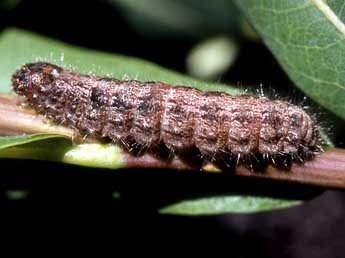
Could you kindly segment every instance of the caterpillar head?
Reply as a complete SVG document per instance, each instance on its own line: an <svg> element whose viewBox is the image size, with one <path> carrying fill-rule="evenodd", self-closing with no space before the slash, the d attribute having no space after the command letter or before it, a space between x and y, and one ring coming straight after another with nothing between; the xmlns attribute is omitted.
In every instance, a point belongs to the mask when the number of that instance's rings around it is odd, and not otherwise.
<svg viewBox="0 0 345 258"><path fill-rule="evenodd" d="M27 98L31 98L37 93L44 90L47 86L52 84L57 76L58 76L62 69L59 67L49 63L39 62L27 64L23 66L13 74L12 79L12 84L16 93Z"/></svg>

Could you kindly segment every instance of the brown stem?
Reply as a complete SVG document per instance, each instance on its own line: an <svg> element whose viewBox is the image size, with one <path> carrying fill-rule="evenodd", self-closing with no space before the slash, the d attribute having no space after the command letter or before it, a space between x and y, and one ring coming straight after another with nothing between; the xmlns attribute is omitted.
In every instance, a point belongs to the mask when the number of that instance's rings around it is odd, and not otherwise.
<svg viewBox="0 0 345 258"><path fill-rule="evenodd" d="M293 164L290 170L286 171L270 166L263 172L254 172L243 166L239 166L236 170L230 172L237 176L264 178L274 180L299 183L324 187L328 188L345 189L345 149L329 148L327 151L319 155L314 160L309 161L302 165ZM126 167L140 167L161 168L165 168L183 170L195 170L197 169L208 172L224 172L212 164L208 163L202 167L195 166L180 159L176 158L170 162L158 159L149 154L138 157L125 152Z"/></svg>
<svg viewBox="0 0 345 258"><path fill-rule="evenodd" d="M255 173L240 165L233 173L239 176L263 178L282 181L293 182L332 188L345 189L345 149L329 148L326 152L319 155L314 159L302 165L293 164L289 171L282 171L274 167L270 166L262 173ZM71 137L76 137L74 130L61 126L53 125L47 122L43 115L38 115L35 111L19 106L19 98L0 95L0 135L11 135L24 134L41 133L62 134ZM178 158L172 160L168 160L155 157L150 154L145 154L140 157L124 151L123 155L126 167L139 167L162 168L185 170L202 170L208 172L223 172L212 164L207 164L202 167L196 165Z"/></svg>
<svg viewBox="0 0 345 258"><path fill-rule="evenodd" d="M41 133L60 134L65 135L69 137L73 137L74 133L72 129L61 126L53 125L47 122L43 115L38 115L35 111L30 109L24 108L20 105L20 100L16 97L12 97L4 95L0 95L0 135L7 136L12 135Z"/></svg>
<svg viewBox="0 0 345 258"><path fill-rule="evenodd" d="M26 134L35 134L39 133L56 134L64 135L71 138L76 142L102 142L99 140L88 137L87 139L83 139L80 135L73 130L73 129L51 123L42 115L37 114L34 110L24 106L19 97L13 97L5 95L0 95L0 136L8 136Z"/></svg>

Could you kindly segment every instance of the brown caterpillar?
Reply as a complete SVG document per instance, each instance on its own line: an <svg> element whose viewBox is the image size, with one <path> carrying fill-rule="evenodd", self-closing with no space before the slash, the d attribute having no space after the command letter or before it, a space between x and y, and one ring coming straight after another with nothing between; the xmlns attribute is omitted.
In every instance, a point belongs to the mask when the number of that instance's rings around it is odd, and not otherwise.
<svg viewBox="0 0 345 258"><path fill-rule="evenodd" d="M282 157L285 165L287 160L303 161L312 157L321 150L319 134L313 121L309 115L299 107L284 101L261 98L246 95L238 96L232 96L222 92L203 92L197 89L183 86L173 86L160 82L141 82L133 80L124 81L90 75L84 75L70 71L49 63L38 62L25 65L13 74L12 81L16 93L25 97L28 103L39 112L58 123L63 123L77 130L83 135L91 135L97 137L107 137L117 142L121 142L128 146L132 142L144 148L151 148L158 145L164 145L176 154L187 153L196 148L202 155L211 160L224 159L235 159L237 164L243 163L252 158L269 161L274 164Z"/></svg>

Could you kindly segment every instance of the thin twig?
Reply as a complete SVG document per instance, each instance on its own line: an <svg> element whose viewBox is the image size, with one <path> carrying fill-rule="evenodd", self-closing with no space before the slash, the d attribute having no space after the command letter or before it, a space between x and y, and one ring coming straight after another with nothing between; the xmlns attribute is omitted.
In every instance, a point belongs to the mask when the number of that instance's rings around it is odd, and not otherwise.
<svg viewBox="0 0 345 258"><path fill-rule="evenodd" d="M0 135L5 136L25 134L46 133L55 134L59 134L64 135L69 137L73 137L74 133L72 129L61 126L54 125L47 122L43 115L39 115L33 110L25 108L20 105L20 100L16 97L12 97L4 95L0 95Z"/></svg>
<svg viewBox="0 0 345 258"><path fill-rule="evenodd" d="M290 170L286 171L270 166L263 172L254 172L241 165L234 171L228 172L234 175L248 177L264 178L274 180L299 183L324 187L328 188L345 189L345 149L329 148L327 151L317 156L314 160L307 162L303 165L293 164ZM194 170L198 169L203 171L216 173L223 172L227 172L221 170L211 163L207 164L201 168L177 158L169 162L158 159L149 154L146 154L140 157L125 153L124 155L127 167L142 167L163 168L183 170Z"/></svg>
<svg viewBox="0 0 345 258"><path fill-rule="evenodd" d="M300 183L325 187L330 188L345 189L345 149L329 148L326 152L319 155L314 159L302 165L293 164L290 170L283 171L269 165L264 172L260 173L254 172L240 165L235 171L229 172L238 176L264 178L274 180ZM71 129L61 126L54 125L46 121L43 115L39 115L34 111L20 106L19 98L0 95L0 135L10 135L39 133L62 134L71 137L75 137L75 132ZM200 170L208 172L224 172L213 164L209 163L202 167L183 160L177 157L172 160L167 160L156 157L148 153L138 156L129 153L124 150L122 155L125 162L125 167L139 167L162 168L185 170Z"/></svg>

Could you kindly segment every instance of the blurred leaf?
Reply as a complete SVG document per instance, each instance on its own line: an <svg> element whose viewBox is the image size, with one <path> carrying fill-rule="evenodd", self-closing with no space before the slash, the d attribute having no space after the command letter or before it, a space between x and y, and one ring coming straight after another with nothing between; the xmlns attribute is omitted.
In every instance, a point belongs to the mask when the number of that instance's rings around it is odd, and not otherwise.
<svg viewBox="0 0 345 258"><path fill-rule="evenodd" d="M16 7L21 1L22 0L0 0L0 9L7 11L8 11Z"/></svg>
<svg viewBox="0 0 345 258"><path fill-rule="evenodd" d="M5 148L12 147L18 145L24 144L36 141L43 140L51 138L64 137L60 135L40 134L36 134L34 135L23 135L4 137L0 137L0 150Z"/></svg>
<svg viewBox="0 0 345 258"><path fill-rule="evenodd" d="M319 0L265 0L261 1L253 0L237 0L238 5L248 17L252 24L261 36L291 78L303 91L325 107L344 119L345 114L345 23L344 0L338 0L327 1Z"/></svg>
<svg viewBox="0 0 345 258"><path fill-rule="evenodd" d="M113 192L112 193L112 198L116 200L117 200L121 198L121 196L120 192L115 191Z"/></svg>
<svg viewBox="0 0 345 258"><path fill-rule="evenodd" d="M122 10L124 15L137 31L148 36L161 37L191 36L198 37L208 35L212 35L220 33L227 33L235 31L239 24L241 15L232 1L226 0L214 0L211 2L208 0L163 0L106 0Z"/></svg>
<svg viewBox="0 0 345 258"><path fill-rule="evenodd" d="M39 135L18 137L14 136L0 137L0 145L6 146L6 143L10 142L11 143L8 147L0 148L0 158L17 158L28 159L45 160L61 162L69 164L99 168L116 169L124 167L124 163L122 159L122 155L121 148L113 144L95 144L89 143L74 145L72 140L65 137L54 135L47 135L41 134Z"/></svg>
<svg viewBox="0 0 345 258"><path fill-rule="evenodd" d="M24 199L28 197L29 193L27 190L7 190L5 193L7 197L11 200L20 200Z"/></svg>
<svg viewBox="0 0 345 258"><path fill-rule="evenodd" d="M238 54L238 46L235 40L225 36L219 37L211 38L198 44L192 49L187 58L187 67L188 73L195 77L205 79L215 79L223 74L233 63L235 61Z"/></svg>
<svg viewBox="0 0 345 258"><path fill-rule="evenodd" d="M268 198L263 197L247 196L240 196L235 195L231 196L220 196L204 198L199 199L182 201L178 203L162 208L159 212L166 214L189 215L211 215L229 213L247 213L258 212L277 209L284 208L300 204L302 202L298 200L288 200Z"/></svg>

